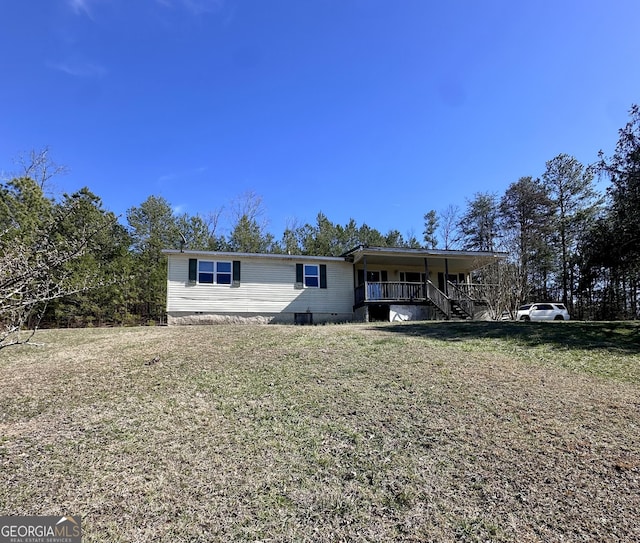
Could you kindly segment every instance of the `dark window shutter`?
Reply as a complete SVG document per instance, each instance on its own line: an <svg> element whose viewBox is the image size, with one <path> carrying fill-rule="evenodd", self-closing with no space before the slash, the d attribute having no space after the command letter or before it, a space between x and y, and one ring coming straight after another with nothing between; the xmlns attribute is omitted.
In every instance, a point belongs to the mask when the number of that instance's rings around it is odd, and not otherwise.
<svg viewBox="0 0 640 543"><path fill-rule="evenodd" d="M320 264L320 288L322 288L326 289L327 287L327 269L326 265L322 264L321 266Z"/></svg>
<svg viewBox="0 0 640 543"><path fill-rule="evenodd" d="M304 279L303 272L303 264L296 264L296 283L302 283Z"/></svg>
<svg viewBox="0 0 640 543"><path fill-rule="evenodd" d="M465 274L463 273L459 273L459 281L460 283L464 283L465 281Z"/></svg>
<svg viewBox="0 0 640 543"><path fill-rule="evenodd" d="M188 278L189 282L194 283L196 282L197 276L197 259L189 259L188 274Z"/></svg>
<svg viewBox="0 0 640 543"><path fill-rule="evenodd" d="M240 282L241 272L241 262L234 259L233 264L233 281L234 283L238 283Z"/></svg>
<svg viewBox="0 0 640 543"><path fill-rule="evenodd" d="M383 282L387 282L388 280L388 273L386 270L382 270L381 273L381 281Z"/></svg>

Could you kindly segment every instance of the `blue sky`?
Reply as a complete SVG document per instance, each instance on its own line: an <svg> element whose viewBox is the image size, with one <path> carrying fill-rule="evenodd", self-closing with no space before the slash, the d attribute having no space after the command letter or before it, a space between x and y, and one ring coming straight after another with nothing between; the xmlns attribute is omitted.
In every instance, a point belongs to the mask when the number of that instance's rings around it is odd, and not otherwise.
<svg viewBox="0 0 640 543"><path fill-rule="evenodd" d="M526 175L541 176L546 161L563 152L586 164L596 160L599 149L611 154L632 103L640 102L640 31L640 3L636 0L591 1L563 0L529 2L461 0L455 2L414 0L4 0L0 1L0 172L11 173L17 153L49 146L53 159L68 166L71 173L56 180L57 189L68 192L87 186L103 199L104 206L120 215L152 195L164 196L177 210L196 215L227 206L248 190L262 196L270 231L278 238L289 221L313 222L319 210L341 225L351 218L385 232L392 229L422 237L424 212L465 204L477 191L503 193L509 184Z"/></svg>

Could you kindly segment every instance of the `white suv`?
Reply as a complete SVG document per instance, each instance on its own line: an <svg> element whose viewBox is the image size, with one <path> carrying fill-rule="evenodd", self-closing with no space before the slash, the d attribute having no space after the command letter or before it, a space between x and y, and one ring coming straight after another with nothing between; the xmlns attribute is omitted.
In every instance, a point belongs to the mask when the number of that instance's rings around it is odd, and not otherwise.
<svg viewBox="0 0 640 543"><path fill-rule="evenodd" d="M516 314L516 320L523 321L569 320L570 316L565 306L560 303L533 303L520 306Z"/></svg>

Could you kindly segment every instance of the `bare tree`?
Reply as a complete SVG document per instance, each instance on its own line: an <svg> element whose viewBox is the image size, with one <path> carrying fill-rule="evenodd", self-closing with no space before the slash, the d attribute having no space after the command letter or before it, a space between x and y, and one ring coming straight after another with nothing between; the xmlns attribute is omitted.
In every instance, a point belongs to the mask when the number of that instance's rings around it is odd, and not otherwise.
<svg viewBox="0 0 640 543"><path fill-rule="evenodd" d="M261 253L272 252L274 245L273 236L267 232L268 221L265 216L265 212L262 197L252 191L247 191L235 200L231 205L232 229L229 238L229 246L231 250L239 252Z"/></svg>
<svg viewBox="0 0 640 543"><path fill-rule="evenodd" d="M236 197L231 204L230 210L231 220L234 225L244 218L249 221L256 224L259 228L261 232L265 231L268 225L268 221L265 216L265 209L262 196L251 190L249 190Z"/></svg>
<svg viewBox="0 0 640 543"><path fill-rule="evenodd" d="M438 231L442 240L444 250L456 249L460 239L459 227L458 227L460 219L460 208L455 205L451 204L440 213L440 219Z"/></svg>
<svg viewBox="0 0 640 543"><path fill-rule="evenodd" d="M76 293L99 287L102 283L96 270L79 275L72 265L86 254L88 246L100 232L114 225L116 219L113 215L100 214L90 222L85 219L85 201L80 193L65 197L59 204L44 198L43 187L50 180L52 171L45 153L40 152L33 155L37 163L33 165L25 164L25 172L38 176L38 180L24 176L0 185L0 278L0 348L28 342L37 329L49 302Z"/></svg>
<svg viewBox="0 0 640 543"><path fill-rule="evenodd" d="M102 222L92 225L82 231L73 239L61 239L57 234L59 225L77 210L72 206L43 225L27 239L17 237L0 241L1 252L0 257L0 349L8 346L29 342L37 330L48 303L56 299L96 288L104 284L97 273L78 276L70 265L84 255L88 244L99 232L113 225L113 221L105 217Z"/></svg>
<svg viewBox="0 0 640 543"><path fill-rule="evenodd" d="M286 220L285 228L280 244L280 250L285 254L302 254L303 250L301 246L300 237L304 227L296 217L288 217Z"/></svg>
<svg viewBox="0 0 640 543"><path fill-rule="evenodd" d="M22 177L29 178L36 182L43 192L51 192L52 188L49 185L50 180L56 176L65 174L69 171L68 167L55 163L49 156L49 148L45 147L40 150L32 150L28 153L22 153L18 155L16 162L20 169L17 176Z"/></svg>
<svg viewBox="0 0 640 543"><path fill-rule="evenodd" d="M508 311L512 318L519 302L517 292L513 285L519 280L518 272L514 264L502 258L496 258L494 262L487 265L485 261L478 261L476 265L477 269L474 275L474 280L477 297L483 299L487 310L487 316L492 320L498 320L504 311Z"/></svg>
<svg viewBox="0 0 640 543"><path fill-rule="evenodd" d="M205 222L209 231L209 235L212 237L219 237L219 230L220 220L224 209L223 207L219 207L206 213L203 219Z"/></svg>
<svg viewBox="0 0 640 543"><path fill-rule="evenodd" d="M95 276L84 276L80 282L67 268L67 264L83 255L89 236L73 240L61 248L44 231L39 233L39 239L36 245L17 239L3 247L3 252L0 258L0 348L27 342L34 336L49 301L95 288L99 285Z"/></svg>

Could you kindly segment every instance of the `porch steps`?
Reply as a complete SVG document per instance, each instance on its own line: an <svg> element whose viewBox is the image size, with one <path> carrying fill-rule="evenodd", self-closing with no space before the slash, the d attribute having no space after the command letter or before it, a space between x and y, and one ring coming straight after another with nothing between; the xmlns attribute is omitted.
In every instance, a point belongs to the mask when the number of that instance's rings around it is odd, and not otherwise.
<svg viewBox="0 0 640 543"><path fill-rule="evenodd" d="M451 300L451 320L472 320L472 316L462 309L455 301Z"/></svg>
<svg viewBox="0 0 640 543"><path fill-rule="evenodd" d="M430 305L435 308L441 320L456 320L454 321L472 320L472 317L465 312L455 301L451 300L450 303L451 310L448 318L446 312L442 310L439 306L432 301L430 301Z"/></svg>

